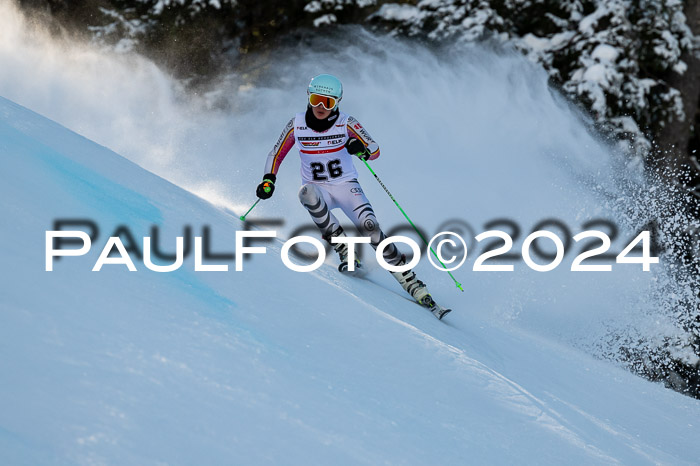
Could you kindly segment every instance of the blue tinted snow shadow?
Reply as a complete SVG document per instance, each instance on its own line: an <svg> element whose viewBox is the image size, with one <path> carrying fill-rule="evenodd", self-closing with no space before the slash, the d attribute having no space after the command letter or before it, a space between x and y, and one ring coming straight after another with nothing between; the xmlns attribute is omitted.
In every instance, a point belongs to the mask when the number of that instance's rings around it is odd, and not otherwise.
<svg viewBox="0 0 700 466"><path fill-rule="evenodd" d="M32 158L34 162L58 188L74 196L76 200L91 204L101 213L111 213L121 221L130 220L145 220L152 223L159 223L163 220L160 210L151 203L148 198L107 178L96 171L85 167L71 159L54 148L40 142L30 135L0 120L0 146L7 155L8 159L4 161L5 169L12 168L12 156L25 158L22 162L26 164L28 158ZM74 134L70 133L80 139L80 145L88 143L94 146L95 157L105 156L106 149ZM85 151L84 147L75 150Z"/></svg>

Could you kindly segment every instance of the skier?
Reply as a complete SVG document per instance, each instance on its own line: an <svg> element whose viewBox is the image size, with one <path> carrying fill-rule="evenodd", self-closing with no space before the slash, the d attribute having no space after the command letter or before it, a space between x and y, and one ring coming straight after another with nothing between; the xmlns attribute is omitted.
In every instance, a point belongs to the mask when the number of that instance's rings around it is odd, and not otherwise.
<svg viewBox="0 0 700 466"><path fill-rule="evenodd" d="M338 220L330 210L339 208L347 215L362 235L370 238L373 249L387 237L380 228L373 209L358 181L358 174L353 164L351 154L365 160L376 160L380 154L378 145L355 118L339 111L338 106L343 94L342 85L339 79L332 75L321 74L311 80L307 90L308 102L306 111L296 114L287 124L267 158L263 180L256 189L256 195L262 199L269 199L274 192L277 173L282 162L295 144L301 157L301 173L303 184L298 192L299 199L320 230L323 238L338 252L341 263L338 268L341 272L347 271L348 246L342 243L332 244L330 238L346 236ZM429 308L439 319L448 311L436 305L423 282L417 279L415 272L408 270L404 272L390 272L403 288L419 303ZM389 264L399 266L407 264L404 256L392 242L383 252L383 258ZM355 258L355 268L361 267L360 261Z"/></svg>

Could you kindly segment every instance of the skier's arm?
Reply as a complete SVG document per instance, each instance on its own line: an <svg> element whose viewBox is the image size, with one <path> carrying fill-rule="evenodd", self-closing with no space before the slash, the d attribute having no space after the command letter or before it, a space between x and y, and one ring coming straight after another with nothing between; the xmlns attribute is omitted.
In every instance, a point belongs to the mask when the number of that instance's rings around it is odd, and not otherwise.
<svg viewBox="0 0 700 466"><path fill-rule="evenodd" d="M283 160L289 151L293 146L295 142L294 131L294 118L292 118L285 127L277 142L267 157L265 168L265 174L262 182L256 187L256 195L262 199L269 199L274 193L276 179L276 175Z"/></svg>
<svg viewBox="0 0 700 466"><path fill-rule="evenodd" d="M266 160L265 171L266 174L272 174L276 175L282 162L295 143L294 128L294 118L292 118L285 127L273 148L268 155Z"/></svg>
<svg viewBox="0 0 700 466"><path fill-rule="evenodd" d="M379 157L380 153L379 147L378 145L360 123L353 117L349 115L347 122L347 132L349 138L356 138L366 146L370 155L367 160L374 160Z"/></svg>

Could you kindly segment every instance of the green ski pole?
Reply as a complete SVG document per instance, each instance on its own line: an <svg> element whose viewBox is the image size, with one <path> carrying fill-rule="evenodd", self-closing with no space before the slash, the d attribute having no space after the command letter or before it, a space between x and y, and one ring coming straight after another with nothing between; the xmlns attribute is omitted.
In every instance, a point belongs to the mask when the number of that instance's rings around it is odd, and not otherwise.
<svg viewBox="0 0 700 466"><path fill-rule="evenodd" d="M445 265L440 259L436 253L422 234L414 224L384 184L365 159L362 159L365 164L369 170L401 212L421 238L424 242L430 249L433 254L444 268L447 269ZM461 284L455 278L450 271L447 271L449 275L453 280L458 288L463 292L464 290Z"/></svg>
<svg viewBox="0 0 700 466"><path fill-rule="evenodd" d="M240 220L245 221L246 217L260 201L261 199L259 198L248 210L245 214L240 217L239 216Z"/></svg>

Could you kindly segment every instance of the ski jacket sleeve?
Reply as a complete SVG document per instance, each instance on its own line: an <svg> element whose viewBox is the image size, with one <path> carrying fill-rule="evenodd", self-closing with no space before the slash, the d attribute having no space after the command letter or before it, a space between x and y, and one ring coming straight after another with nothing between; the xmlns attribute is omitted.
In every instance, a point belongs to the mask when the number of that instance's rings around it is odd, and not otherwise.
<svg viewBox="0 0 700 466"><path fill-rule="evenodd" d="M265 173L272 173L276 175L282 162L295 143L294 128L294 117L287 124L281 134L273 148L270 152L267 157L265 168Z"/></svg>
<svg viewBox="0 0 700 466"><path fill-rule="evenodd" d="M370 153L369 160L374 160L379 157L380 153L379 147L378 145L360 123L353 117L349 115L347 122L347 131L348 137L355 137L366 145Z"/></svg>

